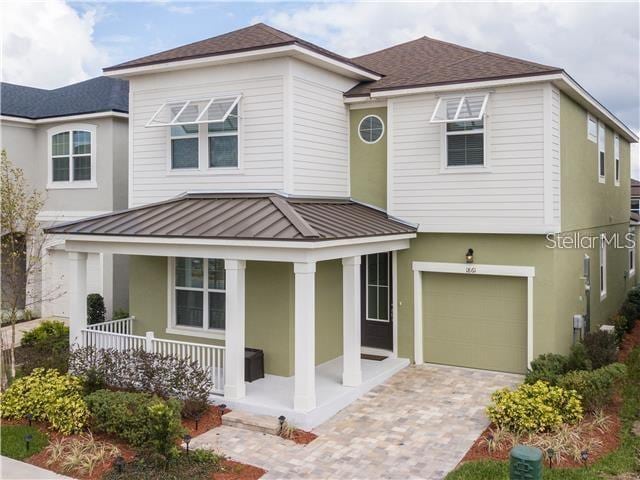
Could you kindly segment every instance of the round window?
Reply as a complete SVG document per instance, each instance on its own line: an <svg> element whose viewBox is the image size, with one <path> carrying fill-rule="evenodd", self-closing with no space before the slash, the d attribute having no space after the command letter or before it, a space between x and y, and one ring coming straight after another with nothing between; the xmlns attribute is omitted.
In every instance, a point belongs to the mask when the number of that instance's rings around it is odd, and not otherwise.
<svg viewBox="0 0 640 480"><path fill-rule="evenodd" d="M358 128L360 139L366 143L375 143L380 140L384 132L384 125L381 118L375 115L368 115L363 118L360 123Z"/></svg>

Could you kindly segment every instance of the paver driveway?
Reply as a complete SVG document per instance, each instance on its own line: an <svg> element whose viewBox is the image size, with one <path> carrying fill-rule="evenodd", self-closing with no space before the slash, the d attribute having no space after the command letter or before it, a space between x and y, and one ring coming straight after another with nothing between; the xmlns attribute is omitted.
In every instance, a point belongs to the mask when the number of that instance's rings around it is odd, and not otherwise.
<svg viewBox="0 0 640 480"><path fill-rule="evenodd" d="M222 452L236 460L262 467L269 472L262 478L281 479L359 479L400 478L441 479L456 465L488 423L483 412L492 391L498 388L515 385L522 380L522 376L442 366L423 365L408 367L368 393L313 431L319 437L306 447L273 436L222 426L192 440L193 447L210 447Z"/></svg>

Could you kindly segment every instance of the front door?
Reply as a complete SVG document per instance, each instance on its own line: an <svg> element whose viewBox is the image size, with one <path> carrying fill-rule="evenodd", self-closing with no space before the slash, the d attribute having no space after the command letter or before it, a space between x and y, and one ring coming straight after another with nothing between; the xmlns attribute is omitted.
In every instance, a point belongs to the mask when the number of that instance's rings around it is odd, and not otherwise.
<svg viewBox="0 0 640 480"><path fill-rule="evenodd" d="M392 256L390 252L383 252L362 257L361 281L362 285L361 294L361 303L362 326L361 330L362 346L389 350L393 350L393 330L392 321L393 317L392 304Z"/></svg>

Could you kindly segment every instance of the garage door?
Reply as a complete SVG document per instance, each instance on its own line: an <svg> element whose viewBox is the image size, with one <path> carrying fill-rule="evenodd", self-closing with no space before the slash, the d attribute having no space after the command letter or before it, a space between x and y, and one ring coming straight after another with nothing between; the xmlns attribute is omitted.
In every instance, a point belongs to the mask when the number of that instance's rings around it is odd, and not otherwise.
<svg viewBox="0 0 640 480"><path fill-rule="evenodd" d="M423 273L423 332L424 358L426 362L500 371L522 373L526 371L527 322L527 280L523 278L439 273Z"/></svg>

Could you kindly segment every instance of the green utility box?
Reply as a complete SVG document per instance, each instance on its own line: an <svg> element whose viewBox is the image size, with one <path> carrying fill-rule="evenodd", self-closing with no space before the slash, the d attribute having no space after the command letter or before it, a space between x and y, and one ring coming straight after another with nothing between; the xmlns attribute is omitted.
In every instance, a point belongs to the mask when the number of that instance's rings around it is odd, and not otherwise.
<svg viewBox="0 0 640 480"><path fill-rule="evenodd" d="M543 466L542 459L543 455L540 449L523 445L516 445L510 452L509 480L541 480Z"/></svg>

